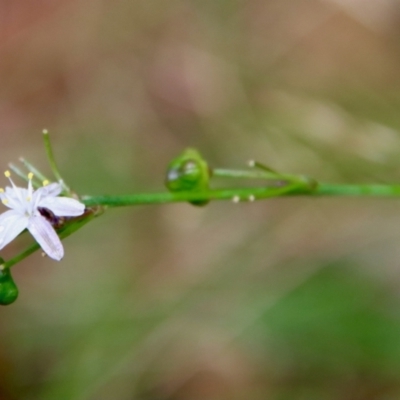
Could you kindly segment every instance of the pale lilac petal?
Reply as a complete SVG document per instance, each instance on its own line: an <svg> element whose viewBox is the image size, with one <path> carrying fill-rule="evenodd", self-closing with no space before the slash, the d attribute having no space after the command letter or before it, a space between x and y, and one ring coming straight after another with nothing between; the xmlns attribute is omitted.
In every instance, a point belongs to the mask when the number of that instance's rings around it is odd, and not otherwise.
<svg viewBox="0 0 400 400"><path fill-rule="evenodd" d="M5 190L5 194L6 193L8 197L18 198L18 199L22 198L26 198L28 195L28 190L25 188L16 187L14 188L7 186Z"/></svg>
<svg viewBox="0 0 400 400"><path fill-rule="evenodd" d="M62 186L58 183L51 183L47 185L39 188L35 191L35 194L39 196L52 196L54 197L59 195L62 191Z"/></svg>
<svg viewBox="0 0 400 400"><path fill-rule="evenodd" d="M38 207L43 207L48 209L53 212L57 216L78 216L83 214L85 209L85 205L74 199L65 197L47 197L42 199L38 203Z"/></svg>
<svg viewBox="0 0 400 400"><path fill-rule="evenodd" d="M5 212L0 215L0 250L4 247L9 243L23 231L27 227L28 223L28 218L12 210L10 210Z"/></svg>
<svg viewBox="0 0 400 400"><path fill-rule="evenodd" d="M14 209L19 209L25 203L28 196L28 190L23 188L14 188L6 187L5 193L2 194L2 200L6 200L3 204L9 208Z"/></svg>
<svg viewBox="0 0 400 400"><path fill-rule="evenodd" d="M42 199L47 197L51 198L55 198L57 195L61 193L62 189L61 185L58 183L52 183L45 186L41 187L34 191L32 198L32 203L34 208L36 208L40 205L38 205L42 200Z"/></svg>
<svg viewBox="0 0 400 400"><path fill-rule="evenodd" d="M64 250L61 242L57 234L51 225L44 217L40 216L33 216L29 218L29 222L27 227L29 231L44 251L49 257L58 261L62 259L64 255Z"/></svg>

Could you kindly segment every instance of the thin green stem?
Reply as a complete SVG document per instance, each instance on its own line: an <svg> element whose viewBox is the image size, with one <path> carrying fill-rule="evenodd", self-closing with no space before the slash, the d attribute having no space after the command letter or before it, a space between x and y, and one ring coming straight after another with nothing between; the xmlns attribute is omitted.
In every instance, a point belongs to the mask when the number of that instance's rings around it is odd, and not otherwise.
<svg viewBox="0 0 400 400"><path fill-rule="evenodd" d="M311 181L311 179L304 176L299 175L283 174L279 174L272 171L253 169L246 170L242 170L222 169L217 168L212 170L212 177L232 178L237 179L237 178L254 179L263 179L275 181L286 181L295 182L300 181L302 182L307 181Z"/></svg>
<svg viewBox="0 0 400 400"><path fill-rule="evenodd" d="M302 185L296 184L277 187L259 187L235 189L230 189L210 190L202 192L180 192L172 193L168 192L156 193L140 193L131 195L111 196L84 196L81 200L85 205L90 206L100 205L105 206L114 207L135 205L156 204L161 204L179 202L197 201L218 200L231 200L235 202L246 201L252 201L266 198L282 196L292 194L310 193L313 189L305 184Z"/></svg>
<svg viewBox="0 0 400 400"><path fill-rule="evenodd" d="M103 205L101 206L115 207L137 205L166 204L167 203L200 201L215 200L233 200L234 202L259 200L273 197L301 195L318 196L348 196L371 197L400 197L400 185L349 185L319 184L315 186L311 183L304 182L303 184L291 184L279 187L258 187L234 189L211 190L202 192L182 192L172 193L168 192L154 193L141 193L129 195L113 196L84 196L81 201L88 206Z"/></svg>
<svg viewBox="0 0 400 400"><path fill-rule="evenodd" d="M396 197L400 196L400 185L370 184L351 185L337 184L326 184L320 183L312 194L318 196L348 196L371 197Z"/></svg>
<svg viewBox="0 0 400 400"><path fill-rule="evenodd" d="M236 178L259 179L271 179L276 180L278 175L272 172L251 169L253 170L240 170L224 169L216 168L212 170L212 177L232 178Z"/></svg>
<svg viewBox="0 0 400 400"><path fill-rule="evenodd" d="M49 163L52 171L55 177L60 184L61 184L63 188L66 193L71 193L70 189L66 184L63 179L60 173L57 165L55 159L50 139L47 129L43 130L43 136L45 148Z"/></svg>
<svg viewBox="0 0 400 400"><path fill-rule="evenodd" d="M45 176L35 167L29 162L25 159L21 157L19 160L21 161L28 170L29 171L33 173L35 177L37 177L43 184L43 181L48 181L48 178ZM27 177L26 178L27 180Z"/></svg>

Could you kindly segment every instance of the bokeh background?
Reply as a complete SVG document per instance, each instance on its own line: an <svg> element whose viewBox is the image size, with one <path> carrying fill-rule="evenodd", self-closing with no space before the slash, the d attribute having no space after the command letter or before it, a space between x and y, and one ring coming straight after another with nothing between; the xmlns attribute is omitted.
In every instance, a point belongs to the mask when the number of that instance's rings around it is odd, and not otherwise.
<svg viewBox="0 0 400 400"><path fill-rule="evenodd" d="M12 269L21 292L17 303L0 309L0 399L147 400L259 399L286 400L391 400L400 399L400 202L388 199L312 198L285 198L246 204L216 202L200 209L186 204L114 209L65 240L66 256L60 264L34 254ZM247 159L256 159L284 172L308 174L320 181L344 183L387 183L400 181L400 6L397 0L229 0L151 1L139 0L23 1L0 0L0 158L3 170L22 155L48 173L40 130L49 128L60 167L70 185L80 194L116 194L163 190L165 166L186 147L197 147L214 167L244 168ZM1 252L6 258L19 251L30 240L26 235Z"/></svg>

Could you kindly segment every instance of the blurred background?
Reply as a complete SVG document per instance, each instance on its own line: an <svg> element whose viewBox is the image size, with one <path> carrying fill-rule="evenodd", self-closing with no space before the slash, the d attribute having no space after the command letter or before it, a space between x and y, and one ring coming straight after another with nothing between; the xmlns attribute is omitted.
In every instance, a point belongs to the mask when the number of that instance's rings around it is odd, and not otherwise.
<svg viewBox="0 0 400 400"><path fill-rule="evenodd" d="M246 204L216 202L202 208L181 204L111 210L63 242L67 253L61 264L34 254L12 269L21 293L15 305L0 308L0 399L147 400L247 399L298 400L392 400L400 398L400 204L398 200L334 198L285 198ZM68 183L80 194L116 194L162 190L166 164L186 147L197 147L213 167L242 168L249 159L259 160L282 172L307 174L323 182L354 183L400 182L400 6L397 0L229 0L149 1L139 0L23 1L0 0L0 157L2 168L22 155L48 174L41 134L43 128L50 130L57 159ZM8 259L31 240L25 236L8 245L1 255Z"/></svg>

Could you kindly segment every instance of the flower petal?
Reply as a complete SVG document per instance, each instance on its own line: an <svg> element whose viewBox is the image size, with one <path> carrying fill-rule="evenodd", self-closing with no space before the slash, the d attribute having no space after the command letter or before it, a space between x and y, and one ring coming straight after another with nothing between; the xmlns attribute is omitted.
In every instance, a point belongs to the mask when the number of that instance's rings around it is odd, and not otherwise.
<svg viewBox="0 0 400 400"><path fill-rule="evenodd" d="M57 216L78 216L83 214L85 209L85 205L74 199L65 197L45 197L38 202L38 207L43 207L48 209L53 212Z"/></svg>
<svg viewBox="0 0 400 400"><path fill-rule="evenodd" d="M10 210L5 212L0 215L0 250L4 247L9 243L23 231L27 227L28 223L28 218L13 210Z"/></svg>
<svg viewBox="0 0 400 400"><path fill-rule="evenodd" d="M14 188L8 187L6 187L6 189L4 193L2 193L2 197L1 200L6 202L2 203L9 208L14 209L21 210L22 214L25 210L24 205L28 196L28 190L23 188L13 187Z"/></svg>
<svg viewBox="0 0 400 400"><path fill-rule="evenodd" d="M45 186L39 188L34 192L38 195L43 196L58 196L62 191L62 186L58 183L54 182L56 183L51 183Z"/></svg>
<svg viewBox="0 0 400 400"><path fill-rule="evenodd" d="M42 199L47 197L54 198L59 194L61 193L62 189L61 185L58 183L52 183L45 186L39 188L33 192L32 200L33 208L37 208L42 200Z"/></svg>
<svg viewBox="0 0 400 400"><path fill-rule="evenodd" d="M35 239L39 244L43 250L49 257L58 261L62 259L64 255L64 250L61 242L57 234L49 222L43 217L39 215L40 216L33 216L29 218L29 222L27 227L29 231Z"/></svg>

